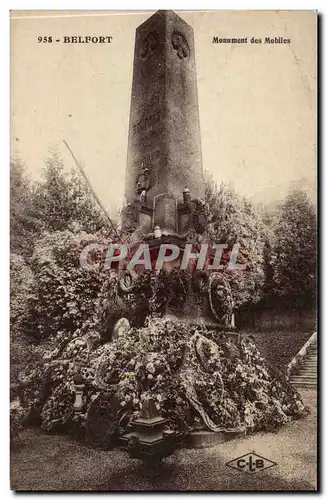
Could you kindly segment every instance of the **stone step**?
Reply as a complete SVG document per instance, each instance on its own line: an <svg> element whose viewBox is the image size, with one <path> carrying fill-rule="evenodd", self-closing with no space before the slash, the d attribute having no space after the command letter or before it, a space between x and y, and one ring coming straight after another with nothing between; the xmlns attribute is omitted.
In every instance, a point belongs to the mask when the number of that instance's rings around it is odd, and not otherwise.
<svg viewBox="0 0 327 500"><path fill-rule="evenodd" d="M306 366L302 365L302 366L297 367L297 371L295 366L294 371L300 372L307 371L311 371L317 373L317 367L315 366Z"/></svg>
<svg viewBox="0 0 327 500"><path fill-rule="evenodd" d="M296 386L304 386L313 387L317 387L317 383L316 381L298 380L296 381L291 381L291 385Z"/></svg>
<svg viewBox="0 0 327 500"><path fill-rule="evenodd" d="M291 377L290 380L291 383L299 381L307 381L311 383L315 383L317 382L317 378L315 377L310 377L304 376L306 377L296 377L298 378Z"/></svg>
<svg viewBox="0 0 327 500"><path fill-rule="evenodd" d="M293 385L292 383L293 387L298 388L313 389L317 389L317 385L315 384L298 383L294 384Z"/></svg>
<svg viewBox="0 0 327 500"><path fill-rule="evenodd" d="M317 348L316 342L315 342L309 346L306 353L299 364L294 370L291 374L290 383L295 387L301 388L306 388L317 389L317 365L318 361Z"/></svg>
<svg viewBox="0 0 327 500"><path fill-rule="evenodd" d="M292 386L295 387L300 387L315 388L315 389L317 388L317 384L304 382L295 382L297 383L292 383Z"/></svg>
<svg viewBox="0 0 327 500"><path fill-rule="evenodd" d="M302 383L316 385L317 383L317 379L311 378L300 377L298 378L291 378L290 382L292 383L290 384L295 384Z"/></svg>
<svg viewBox="0 0 327 500"><path fill-rule="evenodd" d="M294 369L297 366L300 370L304 370L306 368L310 368L312 370L316 370L318 365L313 363L314 364L308 363L301 363L300 365L295 365Z"/></svg>
<svg viewBox="0 0 327 500"><path fill-rule="evenodd" d="M292 382L290 383L303 382L311 383L315 383L317 382L317 378L315 377L299 377L293 376L295 377L291 377L290 381Z"/></svg>

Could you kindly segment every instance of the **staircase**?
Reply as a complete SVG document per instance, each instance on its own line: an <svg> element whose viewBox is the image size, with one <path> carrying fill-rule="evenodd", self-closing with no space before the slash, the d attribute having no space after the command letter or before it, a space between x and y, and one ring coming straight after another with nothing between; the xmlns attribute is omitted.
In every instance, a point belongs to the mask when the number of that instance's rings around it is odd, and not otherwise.
<svg viewBox="0 0 327 500"><path fill-rule="evenodd" d="M290 378L290 382L294 387L303 388L309 388L316 389L317 385L317 345L315 340L307 349L306 352L301 361L297 366L293 368Z"/></svg>

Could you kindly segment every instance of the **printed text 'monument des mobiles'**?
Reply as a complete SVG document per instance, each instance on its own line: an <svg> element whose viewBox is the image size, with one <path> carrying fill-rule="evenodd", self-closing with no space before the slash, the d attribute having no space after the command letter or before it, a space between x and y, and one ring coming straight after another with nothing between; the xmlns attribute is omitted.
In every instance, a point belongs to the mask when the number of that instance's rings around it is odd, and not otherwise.
<svg viewBox="0 0 327 500"><path fill-rule="evenodd" d="M224 37L224 38L217 36L213 36L212 43L219 44L249 44L247 43L254 44L290 44L291 42L290 38L276 37L271 37L259 38L253 37L235 38L237 37L228 38Z"/></svg>

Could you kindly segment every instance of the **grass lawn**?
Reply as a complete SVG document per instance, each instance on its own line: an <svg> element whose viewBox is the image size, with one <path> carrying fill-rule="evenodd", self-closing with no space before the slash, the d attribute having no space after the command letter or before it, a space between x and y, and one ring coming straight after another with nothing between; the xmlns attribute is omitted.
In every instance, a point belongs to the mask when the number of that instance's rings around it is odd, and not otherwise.
<svg viewBox="0 0 327 500"><path fill-rule="evenodd" d="M276 330L278 331L273 331L259 332L253 331L249 332L255 339L256 344L263 357L265 357L269 363L276 367L285 367L292 359L314 332L293 332Z"/></svg>
<svg viewBox="0 0 327 500"><path fill-rule="evenodd" d="M181 449L163 462L159 470L154 472L145 468L140 461L129 459L128 454L120 450L105 451L88 448L66 436L42 434L39 430L27 429L22 435L22 443L12 450L11 459L11 488L17 491L169 491L296 491L314 491L316 487L316 403L317 393L313 390L302 390L303 402L311 408L311 412L302 419L288 423L277 432L257 433L241 439L236 439L214 447L205 449ZM253 475L229 468L225 463L252 451L277 463L276 466Z"/></svg>

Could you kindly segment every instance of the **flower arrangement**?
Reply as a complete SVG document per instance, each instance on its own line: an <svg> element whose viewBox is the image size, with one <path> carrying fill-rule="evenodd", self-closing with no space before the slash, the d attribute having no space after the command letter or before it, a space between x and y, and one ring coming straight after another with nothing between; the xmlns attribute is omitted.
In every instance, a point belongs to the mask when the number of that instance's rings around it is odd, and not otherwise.
<svg viewBox="0 0 327 500"><path fill-rule="evenodd" d="M232 429L243 427L251 431L276 428L294 418L299 418L305 410L300 398L282 375L271 372L251 338L244 339L237 345L232 344L225 335L207 331L178 320L170 315L162 318L148 318L143 328L133 328L111 342L100 345L90 342L86 335L68 340L63 349L61 337L61 350L55 349L46 356L48 360L43 366L33 367L26 371L22 379L23 386L21 403L27 412L38 408L43 430L47 431L72 424L88 428L91 413L89 409L101 394L108 396L103 399L109 408L116 409L110 413L112 433L125 415L129 418L138 416L146 399L152 398L159 413L168 419L171 427L185 434L199 428ZM74 380L77 370L85 388L85 403L83 411L77 418L73 411L74 397Z"/></svg>

